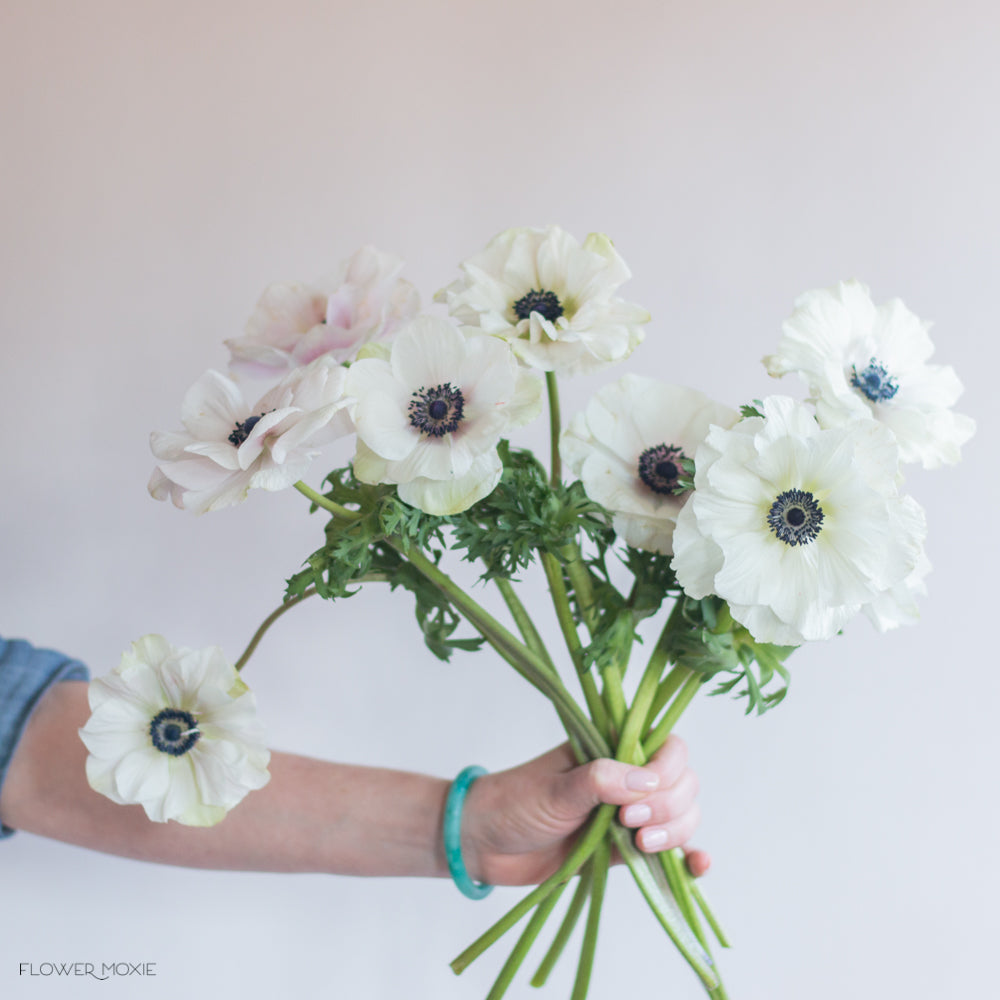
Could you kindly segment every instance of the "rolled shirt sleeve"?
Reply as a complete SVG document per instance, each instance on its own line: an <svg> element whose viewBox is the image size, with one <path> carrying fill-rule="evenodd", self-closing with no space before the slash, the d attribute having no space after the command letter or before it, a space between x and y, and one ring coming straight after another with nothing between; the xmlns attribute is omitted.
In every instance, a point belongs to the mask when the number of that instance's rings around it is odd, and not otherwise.
<svg viewBox="0 0 1000 1000"><path fill-rule="evenodd" d="M83 663L52 650L36 648L25 640L6 640L0 638L0 791L3 785L9 765L28 721L45 692L55 683L65 680L89 680L89 671ZM0 823L0 840L16 832Z"/></svg>

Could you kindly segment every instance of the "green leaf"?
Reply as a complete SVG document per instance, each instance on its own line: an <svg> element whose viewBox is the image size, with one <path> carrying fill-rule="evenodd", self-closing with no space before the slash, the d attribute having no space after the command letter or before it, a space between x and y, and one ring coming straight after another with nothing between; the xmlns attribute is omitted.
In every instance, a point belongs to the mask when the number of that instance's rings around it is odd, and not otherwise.
<svg viewBox="0 0 1000 1000"><path fill-rule="evenodd" d="M456 649L468 651L479 649L484 641L481 637L456 638L454 634L463 620L447 598L385 540L391 538L405 549L415 545L438 561L446 545L443 529L450 523L448 519L429 515L400 501L393 486L360 484L348 468L332 471L325 481L331 487L325 495L339 504L359 511L362 516L349 523L332 516L324 527L325 544L308 557L305 566L286 582L286 599L300 594L313 585L321 597L332 600L354 596L363 580L373 577L386 581L393 590L401 587L414 594L416 618L426 645L440 659L447 660Z"/></svg>
<svg viewBox="0 0 1000 1000"><path fill-rule="evenodd" d="M402 587L412 593L415 599L415 615L426 645L437 658L447 661L455 650L477 651L485 641L482 637L452 638L455 632L464 620L445 595L409 563L403 559L390 547L384 544L379 546L373 563L385 572L392 590Z"/></svg>
<svg viewBox="0 0 1000 1000"><path fill-rule="evenodd" d="M603 551L614 539L608 512L588 498L581 483L550 485L543 468L529 451L511 449L506 441L498 447L505 466L500 482L493 492L466 511L448 518L456 548L464 549L468 561L481 561L484 565L483 580L498 576L509 579L532 563L538 550L556 553L581 537L591 540Z"/></svg>
<svg viewBox="0 0 1000 1000"><path fill-rule="evenodd" d="M714 595L697 601L681 594L680 618L683 624L670 637L669 653L671 661L709 677L720 675L720 679L710 694L714 695L729 694L747 701L746 712L762 714L782 702L787 693L790 675L783 662L797 648L793 646L779 646L757 642L747 630L734 621L727 603ZM768 690L777 677L782 681L779 687Z"/></svg>

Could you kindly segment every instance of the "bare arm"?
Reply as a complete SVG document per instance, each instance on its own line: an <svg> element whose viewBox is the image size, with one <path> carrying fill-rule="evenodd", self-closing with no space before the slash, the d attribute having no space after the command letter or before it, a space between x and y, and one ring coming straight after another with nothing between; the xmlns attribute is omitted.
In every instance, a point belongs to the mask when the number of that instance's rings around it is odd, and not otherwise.
<svg viewBox="0 0 1000 1000"><path fill-rule="evenodd" d="M149 822L141 806L118 806L91 789L85 777L86 750L76 732L90 716L85 682L68 681L55 684L46 694L27 727L10 766L0 799L0 815L7 826L104 852L161 863L203 868L373 875L447 876L440 828L449 781L409 772L340 764L283 753L272 753L269 784L247 796L219 825L207 828ZM622 804L623 823L640 829L639 844L661 827L668 831L665 843L644 845L656 849L684 844L697 824L696 779L686 764L686 752L680 740L671 740L647 768L639 769L605 760L576 768L564 746L519 767L479 778L468 795L463 824L463 848L472 877L495 884L523 884L541 880L557 867L575 833L598 802ZM691 852L688 864L697 875L709 866L704 852ZM631 822L626 808L647 805L651 815L643 822ZM656 788L629 788L641 777L656 781Z"/></svg>

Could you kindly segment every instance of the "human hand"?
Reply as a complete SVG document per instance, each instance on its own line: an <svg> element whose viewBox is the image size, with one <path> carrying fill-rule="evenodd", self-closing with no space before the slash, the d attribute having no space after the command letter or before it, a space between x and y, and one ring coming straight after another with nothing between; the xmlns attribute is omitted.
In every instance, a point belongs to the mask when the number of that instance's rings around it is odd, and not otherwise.
<svg viewBox="0 0 1000 1000"><path fill-rule="evenodd" d="M538 884L554 872L567 854L577 833L595 807L604 802L619 805L618 819L624 826L636 829L636 844L642 851L655 852L685 845L699 823L700 811L696 801L698 778L687 764L687 747L679 737L672 735L643 768L603 758L578 766L567 744L517 767L481 777L471 787L464 806L462 841L463 856L472 877L489 884L510 885ZM711 858L702 850L686 850L688 868L696 877L708 871Z"/></svg>

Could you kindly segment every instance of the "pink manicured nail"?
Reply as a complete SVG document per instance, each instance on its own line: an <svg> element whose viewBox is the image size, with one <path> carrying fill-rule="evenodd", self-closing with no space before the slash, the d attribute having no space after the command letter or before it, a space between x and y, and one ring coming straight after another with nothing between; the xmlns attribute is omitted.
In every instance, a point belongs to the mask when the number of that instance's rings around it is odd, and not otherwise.
<svg viewBox="0 0 1000 1000"><path fill-rule="evenodd" d="M650 791L658 787L659 783L659 775L654 771L648 769L636 768L627 773L625 780L625 784L628 789L635 791Z"/></svg>
<svg viewBox="0 0 1000 1000"><path fill-rule="evenodd" d="M644 803L637 803L627 807L624 811L623 818L625 825L630 826L638 826L646 822L652 817L652 811L650 806Z"/></svg>
<svg viewBox="0 0 1000 1000"><path fill-rule="evenodd" d="M648 850L655 850L665 845L668 839L668 831L662 828L658 828L644 832L642 838L642 848Z"/></svg>

